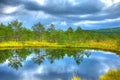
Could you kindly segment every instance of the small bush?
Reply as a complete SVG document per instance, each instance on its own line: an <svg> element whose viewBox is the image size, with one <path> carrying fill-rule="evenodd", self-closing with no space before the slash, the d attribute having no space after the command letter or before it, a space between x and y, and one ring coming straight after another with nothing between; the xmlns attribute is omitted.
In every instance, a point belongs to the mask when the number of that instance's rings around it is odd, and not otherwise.
<svg viewBox="0 0 120 80"><path fill-rule="evenodd" d="M100 80L120 80L120 70L112 70L110 71L109 71L104 75L100 77Z"/></svg>
<svg viewBox="0 0 120 80"><path fill-rule="evenodd" d="M81 78L77 76L73 76L71 80L81 80Z"/></svg>

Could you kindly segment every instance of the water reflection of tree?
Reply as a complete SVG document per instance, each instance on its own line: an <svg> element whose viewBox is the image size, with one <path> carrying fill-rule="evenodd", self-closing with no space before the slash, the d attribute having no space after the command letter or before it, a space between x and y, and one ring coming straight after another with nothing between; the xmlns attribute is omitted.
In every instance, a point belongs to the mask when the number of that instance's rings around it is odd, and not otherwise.
<svg viewBox="0 0 120 80"><path fill-rule="evenodd" d="M74 54L73 57L77 64L80 64L83 60L83 58L88 57L90 56L90 52L82 50L80 51L78 51L75 56Z"/></svg>
<svg viewBox="0 0 120 80"><path fill-rule="evenodd" d="M26 61L27 56L31 54L32 52L34 55L32 58L33 62L40 65L42 63L44 63L42 62L46 59L50 61L50 63L52 63L56 60L59 60L64 58L64 56L73 57L77 64L80 64L82 61L84 57L89 57L90 55L91 54L87 51L81 50L77 50L71 49L73 50L67 49L14 49L10 50L6 50L0 51L0 62L2 63L6 61L7 59L8 61L8 65L13 68L15 69L19 69L17 68L22 67L22 63L25 59Z"/></svg>
<svg viewBox="0 0 120 80"><path fill-rule="evenodd" d="M19 67L22 67L22 63L27 57L29 55L32 53L31 49L13 49L15 50L11 50L13 55L12 57L8 59L9 63L8 61L8 66L9 66L17 70Z"/></svg>
<svg viewBox="0 0 120 80"><path fill-rule="evenodd" d="M26 57L32 53L31 49L10 49L8 50L0 50L0 63L2 63L8 59L8 58L12 57L14 53L15 53L21 57L25 59L26 59Z"/></svg>
<svg viewBox="0 0 120 80"><path fill-rule="evenodd" d="M40 49L34 51L38 52L34 54L36 55L31 59L34 61L34 62L40 65L44 60L46 58L51 62L49 63L53 63L55 60L63 59L66 54L68 57L73 57L77 64L80 64L82 61L84 57L89 57L90 56L90 52L82 50L75 50L61 49L53 49L39 50ZM44 51L46 52L43 52Z"/></svg>
<svg viewBox="0 0 120 80"><path fill-rule="evenodd" d="M16 54L15 54L10 58L8 60L8 66L9 66L17 70L19 67L22 67L22 63L23 59Z"/></svg>
<svg viewBox="0 0 120 80"><path fill-rule="evenodd" d="M12 56L12 51L10 50L0 50L0 63L2 63L6 61L6 60Z"/></svg>
<svg viewBox="0 0 120 80"><path fill-rule="evenodd" d="M65 55L65 51L61 49L50 49L46 50L47 59L52 63L55 61L53 60L56 60L63 59L63 58Z"/></svg>
<svg viewBox="0 0 120 80"><path fill-rule="evenodd" d="M43 49L34 49L35 56L31 59L35 62L33 63L35 63L39 65L44 61L46 55L45 54Z"/></svg>

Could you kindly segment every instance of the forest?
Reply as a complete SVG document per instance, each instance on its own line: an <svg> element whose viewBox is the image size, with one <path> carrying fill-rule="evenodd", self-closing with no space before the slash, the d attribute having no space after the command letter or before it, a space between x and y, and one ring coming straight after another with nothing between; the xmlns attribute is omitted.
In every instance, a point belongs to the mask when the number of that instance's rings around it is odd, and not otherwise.
<svg viewBox="0 0 120 80"><path fill-rule="evenodd" d="M74 29L70 26L67 30L57 29L56 29L54 24L49 24L51 25L47 28L41 23L39 22L33 25L31 29L27 29L29 28L23 26L22 22L16 19L17 20L15 20L11 22L6 25L2 23L0 25L0 47L12 47L19 46L23 47L28 46L28 47L32 46L47 47L72 47L89 48L102 49L114 51L120 51L120 33L117 33L119 32L118 29L109 29L93 30L84 30L79 26L78 25L77 29ZM116 30L118 31L116 32L114 32ZM114 30L113 33L112 30L113 30Z"/></svg>

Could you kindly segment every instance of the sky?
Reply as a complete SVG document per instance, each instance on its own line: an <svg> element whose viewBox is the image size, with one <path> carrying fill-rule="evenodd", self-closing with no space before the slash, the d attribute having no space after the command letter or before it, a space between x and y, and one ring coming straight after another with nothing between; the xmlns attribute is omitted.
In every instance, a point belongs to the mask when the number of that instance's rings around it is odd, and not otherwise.
<svg viewBox="0 0 120 80"><path fill-rule="evenodd" d="M71 26L75 29L79 26L81 26L82 29L96 29L107 28L120 27L120 0L0 0L0 23L2 23L6 24L16 19L17 19L22 22L24 27L30 28L35 24L38 22L41 22L47 29L51 23L54 24L56 29L66 29L70 26Z"/></svg>

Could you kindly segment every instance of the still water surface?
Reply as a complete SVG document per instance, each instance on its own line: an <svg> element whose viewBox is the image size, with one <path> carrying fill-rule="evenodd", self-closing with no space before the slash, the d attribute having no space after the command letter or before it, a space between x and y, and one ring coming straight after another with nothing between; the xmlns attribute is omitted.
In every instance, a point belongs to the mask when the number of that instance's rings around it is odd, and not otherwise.
<svg viewBox="0 0 120 80"><path fill-rule="evenodd" d="M110 52L101 51L93 50L85 50L65 49L11 49L9 50L0 50L0 80L59 80L70 80L70 78L74 75L76 75L82 78L82 80L98 80L100 76L104 74L106 72L111 69L120 69L120 56L114 53Z"/></svg>

